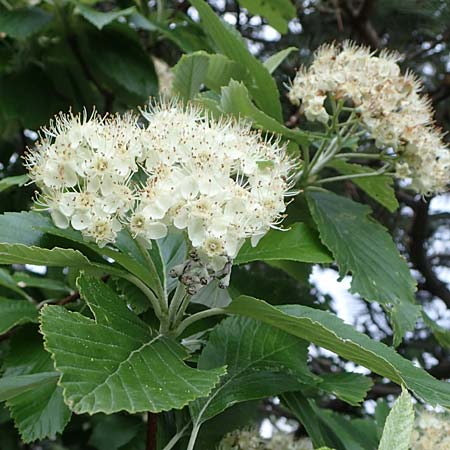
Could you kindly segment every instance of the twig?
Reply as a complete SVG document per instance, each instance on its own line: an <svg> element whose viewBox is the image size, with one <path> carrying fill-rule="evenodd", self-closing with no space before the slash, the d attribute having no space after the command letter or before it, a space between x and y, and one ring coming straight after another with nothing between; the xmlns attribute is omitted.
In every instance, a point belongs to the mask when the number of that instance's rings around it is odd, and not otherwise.
<svg viewBox="0 0 450 450"><path fill-rule="evenodd" d="M148 411L147 422L147 435L146 450L157 450L157 414L149 412Z"/></svg>

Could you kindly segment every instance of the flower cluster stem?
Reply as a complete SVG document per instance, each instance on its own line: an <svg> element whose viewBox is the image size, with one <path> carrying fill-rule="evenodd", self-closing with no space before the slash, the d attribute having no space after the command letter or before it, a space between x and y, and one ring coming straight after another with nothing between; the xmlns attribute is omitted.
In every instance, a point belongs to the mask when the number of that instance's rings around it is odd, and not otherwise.
<svg viewBox="0 0 450 450"><path fill-rule="evenodd" d="M227 314L227 311L223 308L212 308L207 310L206 310L192 315L183 320L176 329L176 334L179 335L188 327L196 322L205 318L214 316L219 315Z"/></svg>

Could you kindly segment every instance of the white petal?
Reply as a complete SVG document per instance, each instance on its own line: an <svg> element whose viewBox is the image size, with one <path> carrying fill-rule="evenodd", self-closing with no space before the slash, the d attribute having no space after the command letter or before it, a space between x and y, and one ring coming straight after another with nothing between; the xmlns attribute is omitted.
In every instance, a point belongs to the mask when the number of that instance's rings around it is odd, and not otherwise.
<svg viewBox="0 0 450 450"><path fill-rule="evenodd" d="M53 221L58 228L64 229L68 228L69 224L69 221L68 217L58 210L51 210L50 214L53 220Z"/></svg>
<svg viewBox="0 0 450 450"><path fill-rule="evenodd" d="M167 227L165 224L158 222L152 222L154 223L150 223L146 224L145 229L145 233L147 238L150 239L159 239L165 237L167 234Z"/></svg>
<svg viewBox="0 0 450 450"><path fill-rule="evenodd" d="M148 205L142 210L142 214L143 214L145 218L150 219L157 219L155 220L161 219L166 215L167 209L162 208L162 207L155 203L152 203Z"/></svg>
<svg viewBox="0 0 450 450"><path fill-rule="evenodd" d="M85 230L83 229L89 228L88 227L90 223L90 217L86 214L76 214L72 217L71 221L72 227L76 230Z"/></svg>
<svg viewBox="0 0 450 450"><path fill-rule="evenodd" d="M198 194L199 187L197 182L193 176L187 176L181 181L180 186L181 193L184 199L189 199L194 197Z"/></svg>

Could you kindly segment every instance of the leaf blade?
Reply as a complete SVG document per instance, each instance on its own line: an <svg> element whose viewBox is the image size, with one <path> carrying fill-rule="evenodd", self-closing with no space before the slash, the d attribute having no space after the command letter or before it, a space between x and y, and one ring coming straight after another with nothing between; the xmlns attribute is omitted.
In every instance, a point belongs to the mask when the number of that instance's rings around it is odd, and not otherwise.
<svg viewBox="0 0 450 450"><path fill-rule="evenodd" d="M64 397L71 408L78 413L86 412L92 414L99 412L111 413L119 411L138 412L146 411L159 412L163 410L179 409L199 396L207 395L223 373L223 368L207 371L193 369L184 364L182 360L186 355L180 346L169 339L159 335L154 335L145 323L141 321L112 290L93 277L80 277L78 283L81 295L86 301L94 315L95 320L56 306L45 306L41 313L41 328L45 338L46 348L53 354L56 369L62 374L60 383L64 390Z"/></svg>
<svg viewBox="0 0 450 450"><path fill-rule="evenodd" d="M352 273L351 293L359 293L365 300L380 302L390 314L394 330L394 345L399 344L405 332L413 329L416 321L420 314L421 308L415 304L415 294L416 284L405 261L401 257L389 233L378 223L369 218L370 207L327 191L311 191L307 192L307 200L312 215L318 227L322 241L332 252L339 266L339 272L341 276Z"/></svg>
<svg viewBox="0 0 450 450"><path fill-rule="evenodd" d="M256 247L252 247L248 240L241 249L235 261L236 265L258 260L267 261L289 260L299 262L318 263L328 263L334 261L328 251L319 240L317 232L307 225L303 223L294 223L288 231L271 230L267 235L263 237Z"/></svg>
<svg viewBox="0 0 450 450"><path fill-rule="evenodd" d="M414 410L411 395L405 390L404 390L394 404L386 420L379 447L379 450L390 450L395 448L397 450L409 450L414 424Z"/></svg>
<svg viewBox="0 0 450 450"><path fill-rule="evenodd" d="M235 30L228 26L216 15L208 4L203 0L190 0L190 2L197 10L202 20L203 28L213 41L219 51L227 56L234 61L242 64L247 67L252 75L254 82L248 87L253 97L256 102L264 112L278 121L282 121L281 103L280 105L279 94L276 84L265 67L248 50L244 42L240 36Z"/></svg>
<svg viewBox="0 0 450 450"><path fill-rule="evenodd" d="M436 380L429 374L398 354L394 349L371 339L362 333L357 332L352 326L345 324L342 320L330 313L300 305L287 305L280 308L276 308L261 300L246 296L240 296L231 303L226 309L229 313L242 315L254 318L319 345L390 379L396 383L404 385L425 401L433 405L450 406L450 384Z"/></svg>

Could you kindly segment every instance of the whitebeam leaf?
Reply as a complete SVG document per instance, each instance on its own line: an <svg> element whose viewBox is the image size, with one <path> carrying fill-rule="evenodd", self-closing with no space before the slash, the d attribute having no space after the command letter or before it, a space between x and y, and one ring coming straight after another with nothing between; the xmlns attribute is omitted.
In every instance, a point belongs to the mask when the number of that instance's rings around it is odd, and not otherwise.
<svg viewBox="0 0 450 450"><path fill-rule="evenodd" d="M351 326L346 324L339 318L331 313L299 305L287 305L276 308L261 300L246 296L241 296L233 300L232 304L226 308L227 312L253 318L278 328L303 339L308 340L343 357L366 367L374 372L408 388L425 401L433 405L440 405L444 407L450 407L450 383L436 380L424 370L416 366L410 361L404 358L391 347L371 339L366 335L357 331Z"/></svg>
<svg viewBox="0 0 450 450"><path fill-rule="evenodd" d="M108 414L124 410L131 413L147 411L156 412L181 408L194 399L207 395L225 372L224 367L213 370L197 370L189 367L182 361L188 354L178 343L164 336L157 335L126 306L125 302L103 283L94 278L82 276L78 281L81 297L85 299L94 316L95 320L57 306L46 306L41 312L41 329L45 339L46 348L52 353L56 368L62 375L60 383L63 388L66 402L76 413L91 413L103 412Z"/></svg>
<svg viewBox="0 0 450 450"><path fill-rule="evenodd" d="M38 322L38 315L36 307L33 304L26 300L13 300L0 297L0 333L4 333L15 326L21 324L31 322Z"/></svg>
<svg viewBox="0 0 450 450"><path fill-rule="evenodd" d="M54 371L54 365L50 354L44 350L41 337L37 332L36 327L28 326L15 333L11 341L10 349L3 366L4 374L3 383L7 383L15 379L17 383L22 383L23 392L16 391L16 395L9 395L6 404L24 442L30 442L48 437L54 438L57 433L62 433L71 415L70 411L64 403L61 387L57 385L59 374ZM29 389L24 385L28 383Z"/></svg>
<svg viewBox="0 0 450 450"><path fill-rule="evenodd" d="M404 259L402 259L390 235L382 226L369 217L370 210L368 206L360 204L331 192L310 190L307 194L308 204L312 215L318 227L322 241L330 250L336 259L341 277L352 272L351 292L360 294L365 300L379 302L388 310L394 330L394 344L399 345L405 332L413 329L422 309L416 304L414 294L416 286L415 282Z"/></svg>
<svg viewBox="0 0 450 450"><path fill-rule="evenodd" d="M410 448L410 444L414 423L414 411L412 399L409 393L405 389L393 405L393 406L387 418L378 450L407 450Z"/></svg>
<svg viewBox="0 0 450 450"><path fill-rule="evenodd" d="M203 369L211 369L227 365L227 375L222 378L220 383L212 392L208 398L197 399L191 406L191 411L195 421L195 427L218 414L235 403L262 398L288 391L299 390L306 384L314 385L321 382L320 378L311 373L307 366L308 343L303 340L256 320L240 317L230 317L218 324L210 335L209 340L199 357L198 366Z"/></svg>

